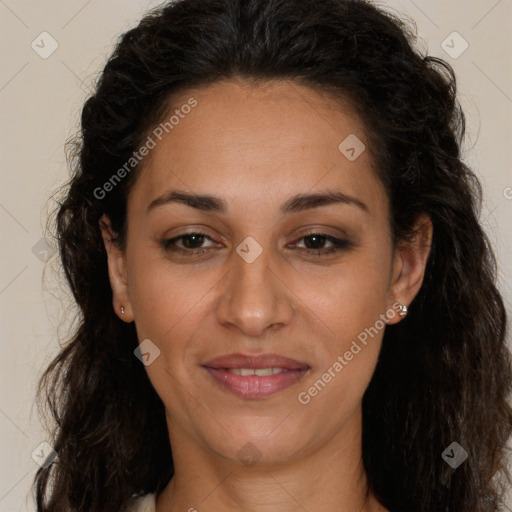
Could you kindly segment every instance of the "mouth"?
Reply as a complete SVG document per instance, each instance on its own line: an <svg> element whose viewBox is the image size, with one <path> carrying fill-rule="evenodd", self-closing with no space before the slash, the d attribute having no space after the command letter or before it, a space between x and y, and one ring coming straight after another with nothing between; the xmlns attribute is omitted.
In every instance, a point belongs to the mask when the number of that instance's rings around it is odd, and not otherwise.
<svg viewBox="0 0 512 512"><path fill-rule="evenodd" d="M203 367L217 384L222 388L240 397L253 399L267 397L285 389L297 383L310 369L309 365L295 360L274 354L269 354L257 356L248 356L241 354L230 354L207 362Z"/></svg>

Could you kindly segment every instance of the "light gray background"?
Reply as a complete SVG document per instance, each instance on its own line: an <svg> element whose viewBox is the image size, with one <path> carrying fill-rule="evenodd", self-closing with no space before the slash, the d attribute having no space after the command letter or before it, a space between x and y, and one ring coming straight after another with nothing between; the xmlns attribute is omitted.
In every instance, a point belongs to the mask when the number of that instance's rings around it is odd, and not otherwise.
<svg viewBox="0 0 512 512"><path fill-rule="evenodd" d="M36 510L29 492L38 465L30 455L46 438L34 402L37 377L66 337L66 331L73 316L73 306L62 307L57 298L67 294L52 273L52 268L57 268L56 256L49 247L48 276L44 287L42 277L45 255L42 244L49 195L68 178L63 143L77 129L80 109L117 36L135 24L143 12L161 2L142 0L79 0L57 1L0 0L0 25L2 33L0 83L2 187L0 193L0 225L2 240L0 256L1 366L0 427L0 512ZM510 65L512 0L428 0L394 0L380 4L409 15L416 21L422 44L430 54L443 57L454 66L457 75L461 102L467 115L468 129L465 160L478 173L484 186L485 198L482 221L496 248L500 269L500 287L506 298L510 315L512 298L512 174L510 165L512 153L512 74ZM41 53L50 49L50 38L39 35L46 31L58 42L58 49L45 60L30 47L34 40ZM463 48L464 41L450 34L457 31L469 46L460 56L452 56ZM452 48L450 57L441 46L444 40Z"/></svg>

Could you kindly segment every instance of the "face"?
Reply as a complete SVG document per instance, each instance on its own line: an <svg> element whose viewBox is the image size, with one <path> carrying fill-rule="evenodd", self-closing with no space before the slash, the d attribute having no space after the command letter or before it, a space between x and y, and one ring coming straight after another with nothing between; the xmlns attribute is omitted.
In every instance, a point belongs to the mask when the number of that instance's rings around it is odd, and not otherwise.
<svg viewBox="0 0 512 512"><path fill-rule="evenodd" d="M181 108L178 122L167 132L150 134L155 142L128 198L126 251L108 243L109 231L103 227L116 310L124 307L123 321L134 321L140 342L146 340L147 374L166 407L171 444L186 441L210 453L236 461L248 450L250 456L268 464L294 460L344 436L352 442L360 430L361 401L377 363L386 318L389 325L400 320L395 303L409 304L421 285L427 253L422 244L393 248L391 240L388 197L372 166L372 155L363 124L347 105L296 83L281 81L257 86L238 81L223 81L207 87L190 90L174 100L173 109L197 102L193 108ZM273 368L288 369L271 375L239 375L224 368ZM429 240L431 226L427 218L418 219L419 241ZM228 359L214 365L213 359L234 354L249 356L247 360ZM295 361L254 359L250 357L271 354Z"/></svg>

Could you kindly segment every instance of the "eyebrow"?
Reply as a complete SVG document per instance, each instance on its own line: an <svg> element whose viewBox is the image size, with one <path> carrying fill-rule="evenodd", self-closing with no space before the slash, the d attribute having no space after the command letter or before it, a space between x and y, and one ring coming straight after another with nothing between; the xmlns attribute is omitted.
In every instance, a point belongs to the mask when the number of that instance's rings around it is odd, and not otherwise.
<svg viewBox="0 0 512 512"><path fill-rule="evenodd" d="M344 204L357 207L369 214L368 206L360 200L354 197L338 191L326 191L317 193L296 195L287 200L281 207L281 214L289 214L328 205L337 204ZM218 213L225 213L228 209L227 204L223 199L207 194L194 194L176 190L170 190L152 201L147 208L147 212L162 206L173 203L183 204L202 211Z"/></svg>

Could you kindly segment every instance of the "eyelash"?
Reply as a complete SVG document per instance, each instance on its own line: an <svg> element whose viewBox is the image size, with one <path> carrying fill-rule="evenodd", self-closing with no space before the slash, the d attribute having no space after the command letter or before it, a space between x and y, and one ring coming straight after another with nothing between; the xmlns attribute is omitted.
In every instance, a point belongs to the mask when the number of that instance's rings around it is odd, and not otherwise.
<svg viewBox="0 0 512 512"><path fill-rule="evenodd" d="M309 232L298 239L300 240L314 236L324 238L326 242L330 242L335 245L326 249L301 249L310 255L324 256L338 252L339 251L349 249L355 245L347 240L340 239L324 233L316 232ZM195 235L203 236L209 240L213 240L207 234L200 231L194 231L169 239L164 239L160 242L165 251L174 252L189 253L191 257L200 255L210 251L213 247L194 249L189 249L178 247L172 247L176 242L182 239Z"/></svg>

